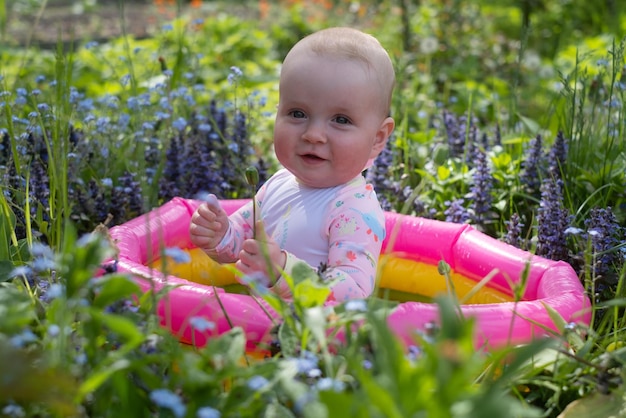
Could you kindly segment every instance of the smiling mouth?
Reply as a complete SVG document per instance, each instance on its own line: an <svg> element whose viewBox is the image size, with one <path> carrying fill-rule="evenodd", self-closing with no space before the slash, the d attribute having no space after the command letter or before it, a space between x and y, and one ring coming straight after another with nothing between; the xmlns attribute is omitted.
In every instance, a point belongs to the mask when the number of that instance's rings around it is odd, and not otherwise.
<svg viewBox="0 0 626 418"><path fill-rule="evenodd" d="M313 154L304 154L300 156L300 157L307 162L313 163L325 161L325 159Z"/></svg>

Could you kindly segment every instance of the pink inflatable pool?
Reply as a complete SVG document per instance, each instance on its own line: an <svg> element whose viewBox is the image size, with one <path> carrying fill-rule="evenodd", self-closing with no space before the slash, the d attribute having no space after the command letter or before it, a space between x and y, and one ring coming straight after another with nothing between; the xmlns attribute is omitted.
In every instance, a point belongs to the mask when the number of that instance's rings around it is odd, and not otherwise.
<svg viewBox="0 0 626 418"><path fill-rule="evenodd" d="M476 318L476 346L485 348L529 342L534 338L546 334L544 327L557 331L545 306L549 306L567 321L588 324L590 320L590 304L578 277L569 264L545 259L500 242L466 225L448 223L387 212L386 218L387 237L383 244L383 252L402 262L413 262L418 266L436 266L441 259L449 264L454 274L476 284L488 275L492 276L487 286L477 292L478 301L482 294L493 293L486 300L492 303L473 303L460 305L464 316ZM259 299L247 295L230 293L221 288L165 274L150 266L164 248L192 249L188 234L190 218L201 201L175 198L159 208L119 226L111 228L110 233L119 248L118 271L130 273L144 291L161 288L165 285L176 285L159 304L158 309L162 324L168 328L184 342L201 346L212 336L225 332L233 326L241 327L246 334L249 350L269 341L269 332L273 325ZM407 345L415 343L415 334L429 323L438 321L438 308L434 304L419 302L405 302L399 304L388 316L389 327ZM399 282L399 286L429 287L431 279L407 273L405 264L391 280ZM529 266L526 287L521 301L511 302L511 283L518 283ZM215 324L214 329L197 331L189 323L195 317L202 317ZM226 200L221 202L226 212L231 213L244 204L247 200ZM391 263L389 269L399 269Z"/></svg>

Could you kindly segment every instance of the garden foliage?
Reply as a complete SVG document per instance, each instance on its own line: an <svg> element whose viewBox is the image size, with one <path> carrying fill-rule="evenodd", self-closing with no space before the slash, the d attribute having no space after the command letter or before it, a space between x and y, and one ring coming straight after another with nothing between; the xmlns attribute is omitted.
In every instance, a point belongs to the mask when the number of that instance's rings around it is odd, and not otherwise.
<svg viewBox="0 0 626 418"><path fill-rule="evenodd" d="M626 324L624 320L626 239L626 80L624 22L602 20L614 2L605 2L589 13L541 2L504 2L497 6L437 1L404 2L288 2L281 7L269 6L261 23L221 12L201 17L182 14L145 40L125 36L105 42L86 40L51 51L15 46L0 49L0 407L5 416L288 416L473 417L496 416L623 416ZM115 244L108 241L106 231L178 196L194 198L213 192L221 198L251 197L244 169L255 166L261 183L278 167L271 150L272 115L276 104L279 63L289 47L302 36L321 27L342 24L361 26L378 37L393 57L399 77L392 112L398 126L386 149L364 175L375 185L384 209L458 223L470 223L485 233L544 257L572 264L593 301L593 323L588 327L554 318L560 334L525 346L504 348L487 353L473 348L473 321L458 316L453 300L438 297L441 323L416 333L415 344L406 351L384 324L393 300L351 301L332 309L321 306L328 289L313 276L296 272L289 282L298 296L291 306L275 298L255 282L250 285L283 316L273 345L257 353L245 352L245 335L237 328L201 347L183 346L159 325L154 306L164 293L142 293L133 280L102 264L115 256ZM555 22L564 15L590 23L580 34L567 18L557 32ZM192 325L202 332L215 325L198 317ZM0 1L0 31L6 24L6 5ZM343 331L347 341L335 339L337 330Z"/></svg>

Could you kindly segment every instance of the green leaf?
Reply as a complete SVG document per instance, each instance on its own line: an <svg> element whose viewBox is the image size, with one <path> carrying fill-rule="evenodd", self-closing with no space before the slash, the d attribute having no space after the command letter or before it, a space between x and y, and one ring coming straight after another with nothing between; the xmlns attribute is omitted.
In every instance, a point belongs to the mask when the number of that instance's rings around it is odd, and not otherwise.
<svg viewBox="0 0 626 418"><path fill-rule="evenodd" d="M552 321L555 325L560 333L563 333L567 324L567 323L561 315L554 308L547 304L542 302L542 306L543 305Z"/></svg>
<svg viewBox="0 0 626 418"><path fill-rule="evenodd" d="M221 361L224 367L227 365L236 366L244 355L246 342L245 335L240 327L236 327L223 334L218 338L209 339L205 351L210 354L214 359L216 355L221 356Z"/></svg>
<svg viewBox="0 0 626 418"><path fill-rule="evenodd" d="M144 335L135 323L131 320L125 317L115 314L111 314L103 312L99 309L90 309L90 313L94 319L99 321L114 333L118 335L126 340L125 348L128 350L139 346L144 341L145 337Z"/></svg>
<svg viewBox="0 0 626 418"><path fill-rule="evenodd" d="M298 305L307 308L323 305L327 299L331 291L327 286L321 286L316 284L309 280L296 284L293 293L294 299Z"/></svg>
<svg viewBox="0 0 626 418"><path fill-rule="evenodd" d="M298 345L299 341L298 336L294 329L286 322L281 324L279 328L278 335L281 347L281 351L285 357L293 356L297 355Z"/></svg>
<svg viewBox="0 0 626 418"><path fill-rule="evenodd" d="M437 167L437 172L438 180L443 181L447 180L450 176L451 175L451 171L447 166L441 165Z"/></svg>
<svg viewBox="0 0 626 418"><path fill-rule="evenodd" d="M626 417L626 409L623 408L626 401L624 389L623 388L608 395L604 395L596 392L586 397L574 401L568 405L558 418L600 418L613 417L615 418Z"/></svg>
<svg viewBox="0 0 626 418"><path fill-rule="evenodd" d="M142 293L136 282L126 276L120 275L114 275L110 276L106 276L98 279L99 289L92 306L103 308L115 302L129 297L133 295L141 295Z"/></svg>
<svg viewBox="0 0 626 418"><path fill-rule="evenodd" d="M301 282L308 280L317 280L317 275L309 265L303 262L298 262L293 266L292 273L293 280L296 285Z"/></svg>
<svg viewBox="0 0 626 418"><path fill-rule="evenodd" d="M266 418L287 418L296 417L296 415L290 410L284 406L277 402L272 402L274 403L269 404L265 410L263 417ZM326 416L324 406L317 403L308 403L303 417L321 417ZM319 408L323 408L321 412Z"/></svg>
<svg viewBox="0 0 626 418"><path fill-rule="evenodd" d="M6 281L10 280L9 276L13 270L14 270L15 266L10 260L0 260L0 282Z"/></svg>
<svg viewBox="0 0 626 418"><path fill-rule="evenodd" d="M531 134L536 134L540 131L540 127L538 123L535 121L531 119L520 114L518 114L518 116L523 124L524 124Z"/></svg>
<svg viewBox="0 0 626 418"><path fill-rule="evenodd" d="M317 306L307 310L306 309L304 318L305 324L310 331L320 344L326 345L322 343L326 341L326 325L327 327L326 314L321 306Z"/></svg>
<svg viewBox="0 0 626 418"><path fill-rule="evenodd" d="M131 366L131 362L127 359L123 358L117 360L110 364L106 362L101 363L100 367L93 372L81 385L78 391L79 400L81 400L87 395L94 392L114 374L119 371L127 369Z"/></svg>
<svg viewBox="0 0 626 418"><path fill-rule="evenodd" d="M7 284L8 285L0 285L0 333L12 334L20 332L30 323L35 319L36 315L33 303L30 297L24 292L19 290L17 287Z"/></svg>
<svg viewBox="0 0 626 418"><path fill-rule="evenodd" d="M76 231L73 227L68 226L65 231L65 245L61 257L62 273L66 278L67 297L72 298L94 275L101 262L113 254L113 250L108 243L98 234L93 233L85 236L79 240L76 240Z"/></svg>

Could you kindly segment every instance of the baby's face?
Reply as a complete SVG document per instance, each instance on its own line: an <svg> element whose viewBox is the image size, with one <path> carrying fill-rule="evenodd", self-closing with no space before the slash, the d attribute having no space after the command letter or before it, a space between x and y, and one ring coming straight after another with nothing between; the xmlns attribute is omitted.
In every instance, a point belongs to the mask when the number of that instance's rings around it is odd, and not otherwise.
<svg viewBox="0 0 626 418"><path fill-rule="evenodd" d="M274 146L278 160L304 184L311 187L331 187L348 182L362 172L369 158L374 158L384 146L387 138L393 128L393 120L384 113L384 99L376 79L369 73L365 64L359 61L317 55L303 51L284 65L281 75L279 102L274 131Z"/></svg>

